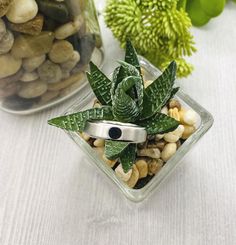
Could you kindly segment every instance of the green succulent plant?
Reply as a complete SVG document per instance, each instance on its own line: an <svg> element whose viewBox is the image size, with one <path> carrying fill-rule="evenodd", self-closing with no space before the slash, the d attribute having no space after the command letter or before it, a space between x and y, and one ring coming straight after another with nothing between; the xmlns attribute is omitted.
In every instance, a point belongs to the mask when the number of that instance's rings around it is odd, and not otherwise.
<svg viewBox="0 0 236 245"><path fill-rule="evenodd" d="M174 95L178 90L174 85L177 67L175 61L171 62L164 72L145 89L139 61L135 50L130 41L127 41L126 48L125 61L119 61L119 66L115 69L111 80L94 64L90 62L90 73L87 73L87 78L94 93L102 106L99 108L94 108L73 114L55 118L48 121L49 124L69 131L83 132L87 121L100 120L109 120L127 123L133 123L140 126L145 127L148 135L160 134L172 131L178 127L179 122L172 118L166 115L161 113L161 110ZM105 154L108 159L118 159L122 165L124 172L129 171L134 163L136 156L137 144L119 141L106 140L105 145Z"/></svg>
<svg viewBox="0 0 236 245"><path fill-rule="evenodd" d="M185 11L186 4L186 0L108 0L105 11L105 20L107 25L111 30L116 38L120 41L122 47L124 47L127 39L130 39L139 54L144 56L156 66L161 69L165 69L172 60L176 61L178 67L177 72L177 77L185 77L192 73L193 67L191 64L186 61L185 57L190 56L196 51L192 34L191 34L190 29L192 25L190 19Z"/></svg>

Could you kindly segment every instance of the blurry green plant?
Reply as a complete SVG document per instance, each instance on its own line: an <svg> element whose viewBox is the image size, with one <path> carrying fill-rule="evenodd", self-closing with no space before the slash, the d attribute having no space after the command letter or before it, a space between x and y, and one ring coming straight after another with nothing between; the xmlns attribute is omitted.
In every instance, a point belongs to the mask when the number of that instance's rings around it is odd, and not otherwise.
<svg viewBox="0 0 236 245"><path fill-rule="evenodd" d="M108 0L105 12L105 20L107 25L112 31L115 37L121 42L121 46L124 47L127 39L131 40L138 53L144 56L156 66L161 69L165 69L172 60L175 60L178 68L177 73L177 77L185 77L192 73L193 66L185 60L185 56L191 56L195 50L193 37L189 30L191 26L191 21L185 11L186 0L118 0Z"/></svg>
<svg viewBox="0 0 236 245"><path fill-rule="evenodd" d="M199 27L204 25L208 23L211 19L220 15L223 11L225 6L226 0L187 0L186 6L186 10L191 20L193 25Z"/></svg>

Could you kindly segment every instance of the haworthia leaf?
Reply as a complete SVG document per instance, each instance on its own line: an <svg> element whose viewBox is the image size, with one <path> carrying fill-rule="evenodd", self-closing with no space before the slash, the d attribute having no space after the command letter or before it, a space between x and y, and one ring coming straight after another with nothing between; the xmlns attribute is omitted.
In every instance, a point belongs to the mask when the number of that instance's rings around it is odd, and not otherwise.
<svg viewBox="0 0 236 245"><path fill-rule="evenodd" d="M136 67L140 73L141 75L141 70L140 65L136 51L131 42L132 41L127 40L126 45L125 62L126 62Z"/></svg>
<svg viewBox="0 0 236 245"><path fill-rule="evenodd" d="M87 73L88 80L90 84L90 85L94 92L97 98L103 106L104 105L111 105L111 88L112 82L107 78L105 74L102 73L99 69L94 63L90 62L90 73Z"/></svg>
<svg viewBox="0 0 236 245"><path fill-rule="evenodd" d="M115 93L117 86L121 83L123 79L129 76L140 76L140 74L136 67L132 65L127 63L127 62L120 61L118 62L122 65L118 67L117 67L114 72L113 75L113 81L111 91L111 93L112 97Z"/></svg>
<svg viewBox="0 0 236 245"><path fill-rule="evenodd" d="M129 76L131 77L126 77L118 86L116 90L116 92L113 98L112 104L112 108L113 114L115 118L117 121L126 122L132 122L136 121L136 120L140 114L141 111L139 106L134 99L131 98L127 93L127 91L131 89L135 84L138 79L140 79L139 77L135 77Z"/></svg>
<svg viewBox="0 0 236 245"><path fill-rule="evenodd" d="M124 78L122 74L122 77L120 74L120 70L122 67L120 66L118 67L116 67L113 73L112 80L111 95L113 99L113 95L115 94L115 91L118 85L123 79Z"/></svg>
<svg viewBox="0 0 236 245"><path fill-rule="evenodd" d="M144 110L143 109L143 102L144 90L143 81L141 77L137 77L136 79L135 77L136 81L134 86L135 96L135 100L137 104L139 107L140 111Z"/></svg>
<svg viewBox="0 0 236 245"><path fill-rule="evenodd" d="M136 157L137 145L135 144L128 144L130 145L126 148L125 149L122 153L120 157L120 161L122 165L122 167L125 173L127 173L132 167L135 161Z"/></svg>
<svg viewBox="0 0 236 245"><path fill-rule="evenodd" d="M150 118L143 121L136 123L139 125L146 128L147 134L151 135L156 134L160 134L169 132L175 130L178 126L179 124L180 123L173 118L161 113L157 113L156 115Z"/></svg>
<svg viewBox="0 0 236 245"><path fill-rule="evenodd" d="M178 87L174 88L173 88L171 92L170 96L167 101L167 102L172 98L174 97L177 92L178 92L180 88ZM164 104L161 106L163 107L166 105Z"/></svg>
<svg viewBox="0 0 236 245"><path fill-rule="evenodd" d="M112 160L113 159L117 159L125 149L130 143L127 142L117 141L106 140L105 145L105 155L107 158Z"/></svg>
<svg viewBox="0 0 236 245"><path fill-rule="evenodd" d="M125 68L124 69L124 73L127 75L125 76L140 76L140 74L138 70L135 66L124 61L118 61L119 64L120 62L121 67Z"/></svg>
<svg viewBox="0 0 236 245"><path fill-rule="evenodd" d="M48 124L70 131L77 131L82 132L84 129L87 121L90 120L113 120L114 118L113 116L111 107L107 106L103 107L90 109L85 111L72 114L55 118L52 119L48 121Z"/></svg>
<svg viewBox="0 0 236 245"><path fill-rule="evenodd" d="M162 106L166 104L166 103L170 97L172 92L172 87L173 87L176 74L176 63L173 61L161 75L150 85L144 90L143 109L141 117L143 119L151 117L153 115L161 110Z"/></svg>

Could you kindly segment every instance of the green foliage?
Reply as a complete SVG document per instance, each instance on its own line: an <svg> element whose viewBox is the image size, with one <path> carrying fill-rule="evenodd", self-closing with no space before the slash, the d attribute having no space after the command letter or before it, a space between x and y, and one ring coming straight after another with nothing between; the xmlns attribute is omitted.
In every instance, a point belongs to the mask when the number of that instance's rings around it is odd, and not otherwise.
<svg viewBox="0 0 236 245"><path fill-rule="evenodd" d="M166 133L173 130L178 127L179 123L174 119L166 115L161 113L157 113L152 117L142 121L138 123L141 126L145 127L147 132L149 135L160 134Z"/></svg>
<svg viewBox="0 0 236 245"><path fill-rule="evenodd" d="M159 112L169 99L172 92L172 89L174 84L176 67L176 63L172 62L162 74L162 75L157 78L151 85L147 87L144 93L144 99L143 105L144 103L144 108L142 114L142 118L147 118L153 115L158 112Z"/></svg>
<svg viewBox="0 0 236 245"><path fill-rule="evenodd" d="M207 15L211 17L215 17L219 15L223 12L226 0L210 0L212 1L206 0L200 0L200 3L202 8Z"/></svg>
<svg viewBox="0 0 236 245"><path fill-rule="evenodd" d="M111 160L117 159L129 145L129 143L127 142L118 141L106 140L105 143L105 147L106 157Z"/></svg>
<svg viewBox="0 0 236 245"><path fill-rule="evenodd" d="M91 74L87 73L87 77L92 88L97 98L102 105L111 105L111 86L112 82L98 69L96 65L91 62L90 63L90 73Z"/></svg>
<svg viewBox="0 0 236 245"><path fill-rule="evenodd" d="M186 77L192 72L193 66L185 61L184 56L190 56L196 51L194 44L193 37L190 32L191 22L185 10L186 0L118 0L108 0L105 12L105 20L107 25L112 31L114 35L121 43L122 47L124 47L127 39L131 40L138 53L144 56L148 59L155 65L161 69L166 68L166 64L172 62L170 61L175 60L178 66L177 75L179 77Z"/></svg>
<svg viewBox="0 0 236 245"><path fill-rule="evenodd" d="M90 65L90 73L87 73L88 79L95 94L103 106L100 108L95 108L70 115L60 117L49 120L48 124L70 131L84 131L87 121L100 120L110 120L129 123L134 123L145 128L148 135L154 135L160 133L165 133L174 130L179 124L176 120L166 115L160 113L161 109L178 90L178 88L173 88L176 75L176 71L177 67L174 61L170 63L165 71L150 85L144 90L142 74L140 72L140 66L136 52L131 43L128 40L125 58L125 62L119 60L120 66L114 70L112 82L92 63ZM105 146L105 154L108 159L119 159L125 172L130 170L135 160L136 155L137 145L126 142L107 140Z"/></svg>
<svg viewBox="0 0 236 245"><path fill-rule="evenodd" d="M82 132L84 129L87 121L90 120L111 120L115 119L112 113L112 108L107 106L105 106L101 108L94 108L81 112L60 117L54 118L48 121L49 124L66 130L69 131L77 131Z"/></svg>
<svg viewBox="0 0 236 245"><path fill-rule="evenodd" d="M132 167L136 157L137 145L135 144L129 144L127 148L125 148L125 149L120 156L120 161L122 165L122 167L125 173L129 171Z"/></svg>
<svg viewBox="0 0 236 245"><path fill-rule="evenodd" d="M207 15L204 11L201 6L200 0L188 0L186 9L191 19L193 25L198 27L202 26L206 24L210 21L211 17Z"/></svg>
<svg viewBox="0 0 236 245"><path fill-rule="evenodd" d="M187 2L186 9L187 13L188 13L193 25L198 27L202 26L206 24L213 18L219 15L223 12L225 4L226 4L226 0L188 0Z"/></svg>

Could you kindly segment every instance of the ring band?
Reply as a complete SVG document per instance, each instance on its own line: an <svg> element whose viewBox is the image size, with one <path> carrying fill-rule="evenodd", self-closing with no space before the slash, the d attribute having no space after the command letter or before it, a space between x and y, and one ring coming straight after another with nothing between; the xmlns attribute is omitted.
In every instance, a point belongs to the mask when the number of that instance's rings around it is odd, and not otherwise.
<svg viewBox="0 0 236 245"><path fill-rule="evenodd" d="M145 142L147 137L147 133L144 127L141 127L135 124L126 123L122 123L114 121L108 121L102 120L100 121L87 121L84 131L86 133L92 137L119 141L124 141L134 143L140 143Z"/></svg>

